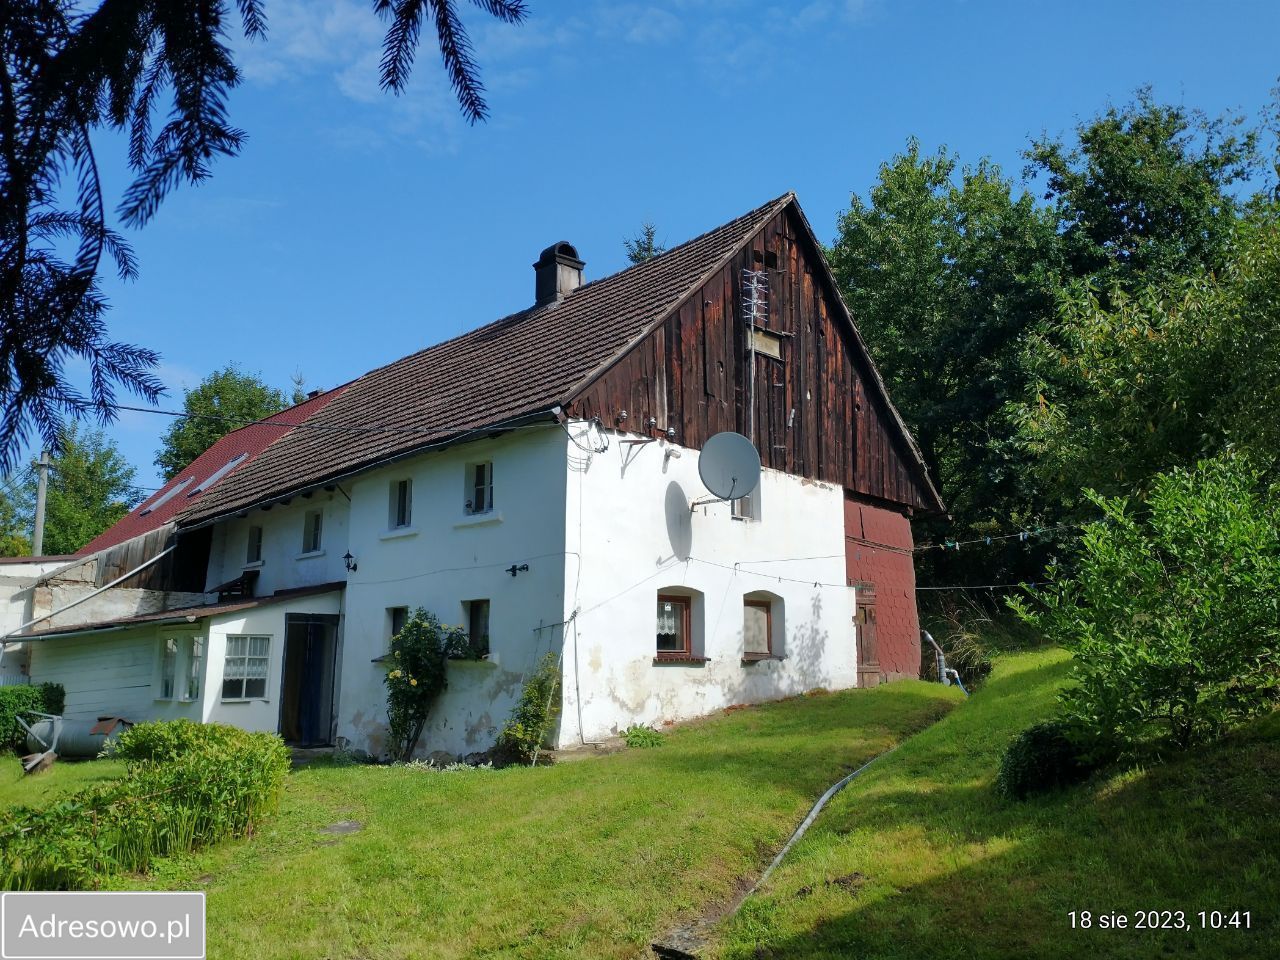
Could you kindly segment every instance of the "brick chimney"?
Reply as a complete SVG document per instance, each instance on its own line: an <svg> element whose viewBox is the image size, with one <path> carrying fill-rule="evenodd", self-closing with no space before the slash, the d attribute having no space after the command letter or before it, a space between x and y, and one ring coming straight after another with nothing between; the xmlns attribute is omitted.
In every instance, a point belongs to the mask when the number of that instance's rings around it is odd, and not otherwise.
<svg viewBox="0 0 1280 960"><path fill-rule="evenodd" d="M561 241L545 249L534 266L536 281L536 305L541 306L562 300L575 289L582 285L584 262L578 256L576 249L567 242Z"/></svg>

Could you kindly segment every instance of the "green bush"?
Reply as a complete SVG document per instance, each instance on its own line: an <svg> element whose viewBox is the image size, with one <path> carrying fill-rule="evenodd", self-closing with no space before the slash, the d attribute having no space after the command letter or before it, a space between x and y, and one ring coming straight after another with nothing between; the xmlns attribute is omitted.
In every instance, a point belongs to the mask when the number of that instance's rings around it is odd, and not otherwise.
<svg viewBox="0 0 1280 960"><path fill-rule="evenodd" d="M643 725L634 725L621 732L621 736L628 747L633 748L646 748L662 746L666 738L658 731Z"/></svg>
<svg viewBox="0 0 1280 960"><path fill-rule="evenodd" d="M43 682L39 686L43 703L43 712L61 716L65 710L65 689L62 684L54 682Z"/></svg>
<svg viewBox="0 0 1280 960"><path fill-rule="evenodd" d="M1016 613L1074 654L1071 684L1062 696L1063 715L1095 741L1091 753L1097 758L1136 754L1167 744L1181 751L1213 739L1234 725L1273 709L1280 687L1280 618L1277 614L1277 589L1280 584L1280 495L1241 459L1225 457L1155 477L1143 509L1131 509L1127 501L1088 494L1106 518L1086 528L1071 579L1052 574L1052 586L1036 597L1039 602L1011 601Z"/></svg>
<svg viewBox="0 0 1280 960"><path fill-rule="evenodd" d="M443 624L436 615L418 607L391 641L392 662L384 681L387 691L387 704L391 740L394 745L394 759L404 762L411 758L419 741L431 708L447 686L447 663L450 658L478 658L468 635L462 628Z"/></svg>
<svg viewBox="0 0 1280 960"><path fill-rule="evenodd" d="M1081 750L1071 725L1061 720L1050 720L1033 725L1016 736L1006 749L1001 759L995 785L997 792L1009 799L1021 800L1030 795L1080 782L1093 768L1081 758Z"/></svg>
<svg viewBox="0 0 1280 960"><path fill-rule="evenodd" d="M18 716L32 711L51 712L45 710L45 701L40 687L22 685L0 687L0 749L13 750L24 752L25 732L17 723Z"/></svg>
<svg viewBox="0 0 1280 960"><path fill-rule="evenodd" d="M40 809L18 807L0 812L0 887L7 889L87 889L99 886L106 874L147 870L156 857L186 852L229 837L247 835L277 807L291 759L286 745L274 734L250 733L234 728L181 720L139 724L120 736L112 753L128 761L127 775L119 781L94 787Z"/></svg>
<svg viewBox="0 0 1280 960"><path fill-rule="evenodd" d="M528 762L544 747L559 712L559 681L560 673L558 657L549 651L539 662L535 670L527 679L521 695L498 739L498 751L514 760Z"/></svg>

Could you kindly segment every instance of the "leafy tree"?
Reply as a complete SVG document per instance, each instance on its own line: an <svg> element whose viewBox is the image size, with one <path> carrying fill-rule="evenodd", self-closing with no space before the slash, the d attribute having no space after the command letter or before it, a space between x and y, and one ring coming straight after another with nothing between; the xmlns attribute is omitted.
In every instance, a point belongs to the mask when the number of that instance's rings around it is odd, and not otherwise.
<svg viewBox="0 0 1280 960"><path fill-rule="evenodd" d="M221 437L243 425L277 413L290 405L282 392L265 384L258 376L242 372L231 365L209 375L193 390L185 391L183 408L188 416L174 421L163 436L161 448L154 461L166 480L174 477Z"/></svg>
<svg viewBox="0 0 1280 960"><path fill-rule="evenodd" d="M114 417L117 387L154 402L164 389L152 372L160 357L152 350L109 340L104 321L106 306L97 278L105 256L125 280L137 275L130 248L110 226L91 135L105 128L125 132L134 180L127 186L118 213L126 226L143 227L176 185L204 181L216 157L238 154L246 135L229 123L226 98L241 78L227 43L233 6L229 0L142 0L88 5L71 0L7 0L0 8L0 238L0 468L11 469L32 427L56 451L65 418L92 413L105 421ZM474 123L488 116L483 90L456 0L372 0L373 12L388 23L380 71L383 88L399 94L409 78L424 21L430 21L444 66L465 118ZM267 35L264 0L235 0L240 29L252 40ZM508 23L523 20L525 0L472 0L485 12ZM88 364L90 386L87 397L66 378L65 364L78 359Z"/></svg>
<svg viewBox="0 0 1280 960"><path fill-rule="evenodd" d="M1258 166L1258 133L1244 128L1242 118L1229 116L1213 119L1182 107L1157 102L1150 88L1142 88L1132 102L1120 108L1113 107L1077 128L1073 147L1057 139L1041 138L1025 153L1029 173L1045 178L1045 199L1050 201L1061 225L1068 273L1075 278L1090 277L1104 293L1117 286L1131 293L1142 284L1222 264L1242 205L1232 188L1246 183Z"/></svg>
<svg viewBox="0 0 1280 960"><path fill-rule="evenodd" d="M110 440L100 430L84 429L72 422L64 431L58 452L52 454L46 497L46 517L43 548L46 555L72 554L114 524L141 500L141 493L135 485L136 472ZM26 500L34 505L36 482L35 471L31 471L26 478Z"/></svg>
<svg viewBox="0 0 1280 960"><path fill-rule="evenodd" d="M31 552L31 506L26 496L27 492L23 482L26 471L0 478L0 557L30 556Z"/></svg>
<svg viewBox="0 0 1280 960"><path fill-rule="evenodd" d="M1280 459L1280 227L1274 214L1264 214L1239 224L1227 261L1217 272L1207 267L1126 293L1117 288L1106 303L1095 284L1077 284L1065 293L1056 317L1027 340L1025 365L1034 377L1032 393L1011 407L1020 440L1031 457L1035 481L1047 495L1069 500L1085 486L1113 495L1142 494L1153 475L1234 449L1250 451L1261 463Z"/></svg>
<svg viewBox="0 0 1280 960"><path fill-rule="evenodd" d="M948 536L1002 531L1012 522L1034 522L1037 497L1022 482L1025 454L1015 446L1004 405L1023 394L1020 339L1052 311L1061 255L1053 218L987 160L963 169L945 148L927 156L913 139L905 151L883 165L866 201L855 195L839 222L839 233L830 254L833 271L895 401L920 444L929 469L945 493L956 524L945 528ZM998 574L967 559L955 575L990 576ZM1026 557L1025 549L1009 553L1009 563ZM933 563L948 559L932 553Z"/></svg>
<svg viewBox="0 0 1280 960"><path fill-rule="evenodd" d="M642 263L665 252L666 248L656 240L656 225L649 220L642 223L640 233L633 238L623 240L628 260L634 265Z"/></svg>
<svg viewBox="0 0 1280 960"><path fill-rule="evenodd" d="M1106 518L1087 527L1070 579L1054 574L1052 587L1012 604L1021 616L1074 654L1072 681L1062 696L1063 720L1082 733L1081 740L1094 759L1139 752L1156 743L1185 749L1215 738L1236 723L1273 710L1280 687L1280 623L1276 616L1275 588L1280 578L1280 492L1240 458L1227 456L1159 475L1139 509L1125 499L1087 494Z"/></svg>

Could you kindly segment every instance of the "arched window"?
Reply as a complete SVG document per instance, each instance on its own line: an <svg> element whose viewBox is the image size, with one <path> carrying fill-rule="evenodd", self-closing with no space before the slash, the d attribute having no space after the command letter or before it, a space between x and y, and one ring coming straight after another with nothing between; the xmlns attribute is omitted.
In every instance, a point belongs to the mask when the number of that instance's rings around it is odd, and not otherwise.
<svg viewBox="0 0 1280 960"><path fill-rule="evenodd" d="M784 638L784 601L780 596L763 591L745 594L743 602L743 662L750 662L781 658Z"/></svg>
<svg viewBox="0 0 1280 960"><path fill-rule="evenodd" d="M686 587L674 586L660 589L657 596L655 634L655 661L705 662L702 631L703 606L701 593Z"/></svg>

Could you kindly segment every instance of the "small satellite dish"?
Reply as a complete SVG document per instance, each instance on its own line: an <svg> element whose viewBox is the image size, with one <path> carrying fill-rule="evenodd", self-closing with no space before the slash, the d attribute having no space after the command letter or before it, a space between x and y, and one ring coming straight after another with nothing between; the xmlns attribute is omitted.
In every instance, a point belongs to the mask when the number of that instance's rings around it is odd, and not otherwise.
<svg viewBox="0 0 1280 960"><path fill-rule="evenodd" d="M699 458L699 472L702 482L713 495L723 500L736 500L751 494L758 486L761 468L761 462L757 450L748 438L735 432L721 432L709 438L703 446Z"/></svg>

